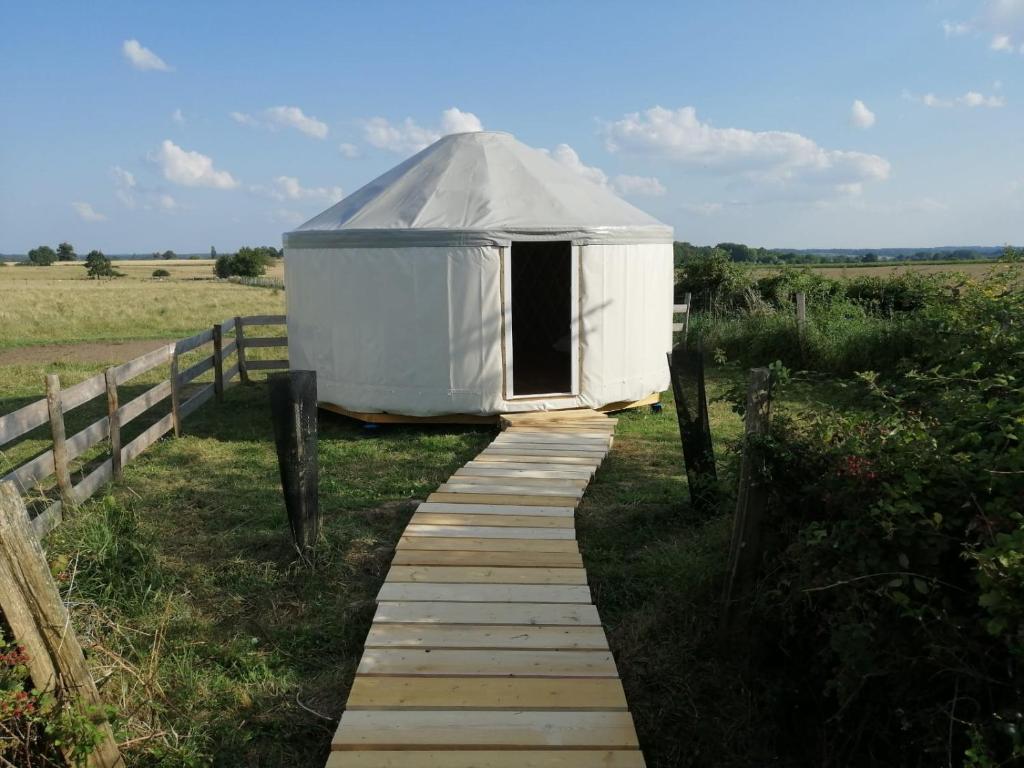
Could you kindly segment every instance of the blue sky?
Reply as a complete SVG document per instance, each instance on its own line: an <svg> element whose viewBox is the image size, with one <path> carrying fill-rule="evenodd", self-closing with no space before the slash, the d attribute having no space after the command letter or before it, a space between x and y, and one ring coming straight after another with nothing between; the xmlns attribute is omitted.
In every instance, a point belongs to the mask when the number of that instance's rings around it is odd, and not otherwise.
<svg viewBox="0 0 1024 768"><path fill-rule="evenodd" d="M16 3L0 0L5 31L0 56L0 253L68 239L82 252L97 247L110 253L227 250L249 243L280 244L280 236L447 131L483 128L511 132L675 227L677 238L705 244L728 240L775 247L861 247L1021 243L1024 228L1024 0L671 3L544 2L208 3Z"/></svg>

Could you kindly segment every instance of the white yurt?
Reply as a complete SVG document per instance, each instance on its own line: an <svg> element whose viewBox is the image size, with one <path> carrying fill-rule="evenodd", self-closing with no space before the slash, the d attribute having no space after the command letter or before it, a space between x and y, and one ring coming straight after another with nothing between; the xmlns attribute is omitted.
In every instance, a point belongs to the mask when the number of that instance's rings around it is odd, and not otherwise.
<svg viewBox="0 0 1024 768"><path fill-rule="evenodd" d="M284 236L289 353L291 368L316 370L321 406L373 421L385 413L409 417L490 416L502 413L587 407L610 410L647 399L668 387L666 354L671 345L673 286L673 230L547 155L502 132L474 132L446 136Z"/></svg>

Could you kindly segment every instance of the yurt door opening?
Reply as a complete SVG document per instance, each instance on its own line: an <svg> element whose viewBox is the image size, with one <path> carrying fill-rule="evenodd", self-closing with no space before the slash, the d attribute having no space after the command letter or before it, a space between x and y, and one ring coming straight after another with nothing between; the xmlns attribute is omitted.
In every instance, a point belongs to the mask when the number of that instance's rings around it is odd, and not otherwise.
<svg viewBox="0 0 1024 768"><path fill-rule="evenodd" d="M551 242L513 242L505 265L506 350L506 393L515 398L554 395L572 395L577 393L578 339L577 314L573 309L578 306L578 261L576 251L569 241Z"/></svg>

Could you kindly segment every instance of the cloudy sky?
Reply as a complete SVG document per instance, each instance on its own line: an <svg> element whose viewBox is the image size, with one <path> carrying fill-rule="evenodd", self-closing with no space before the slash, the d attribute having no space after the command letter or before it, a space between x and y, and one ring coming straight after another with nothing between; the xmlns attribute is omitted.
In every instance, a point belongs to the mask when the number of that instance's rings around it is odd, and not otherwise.
<svg viewBox="0 0 1024 768"><path fill-rule="evenodd" d="M5 3L0 83L0 252L12 253L68 238L81 251L97 247L111 253L228 250L247 243L268 243L446 133L482 129L506 130L674 226L677 238L703 244L729 240L776 247L866 247L1024 242L1024 0L884 0L697 3L517 2L377 3Z"/></svg>

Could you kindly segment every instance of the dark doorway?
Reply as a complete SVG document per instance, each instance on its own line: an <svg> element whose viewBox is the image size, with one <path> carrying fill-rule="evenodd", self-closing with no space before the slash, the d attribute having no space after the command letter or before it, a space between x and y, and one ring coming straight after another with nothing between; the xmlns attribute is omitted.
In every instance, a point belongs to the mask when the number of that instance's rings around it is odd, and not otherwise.
<svg viewBox="0 0 1024 768"><path fill-rule="evenodd" d="M572 392L572 301L571 242L513 242L511 248L511 304L513 396Z"/></svg>

